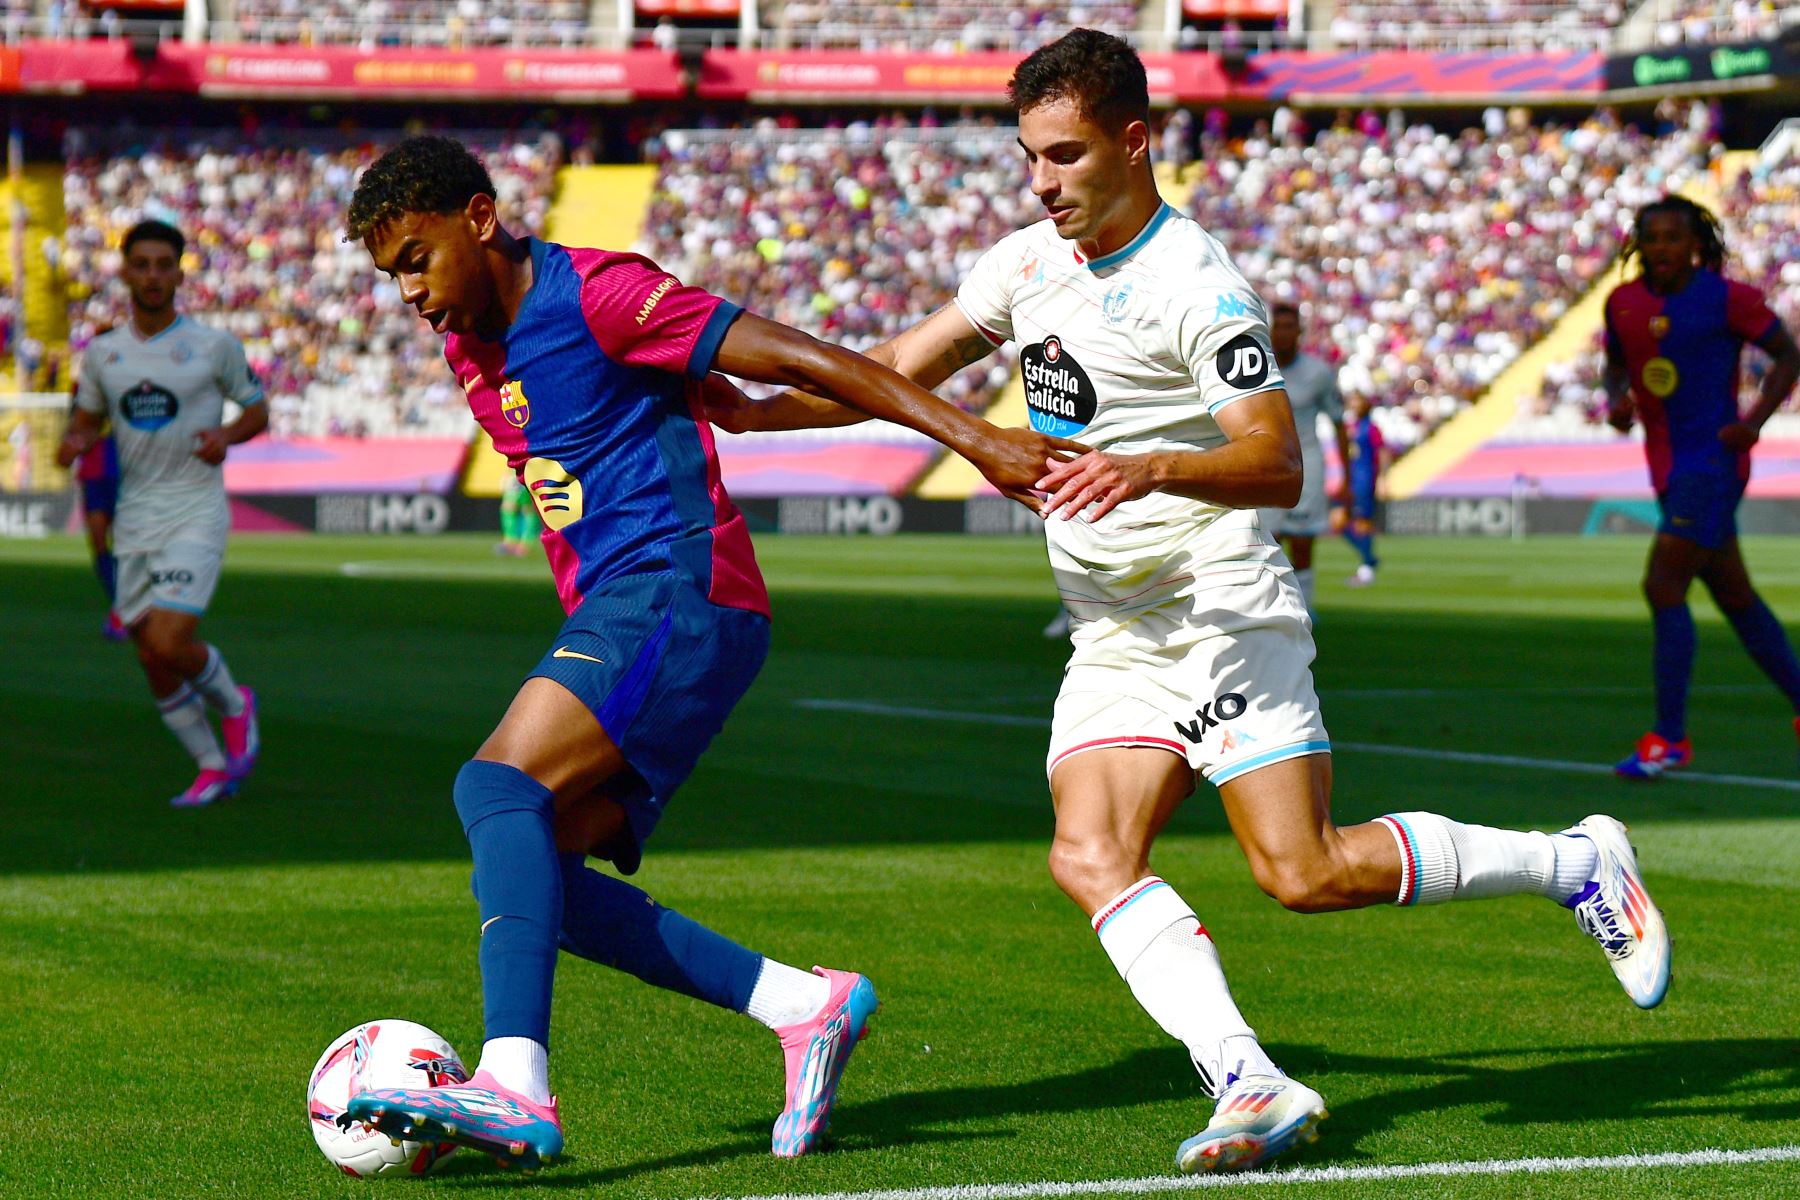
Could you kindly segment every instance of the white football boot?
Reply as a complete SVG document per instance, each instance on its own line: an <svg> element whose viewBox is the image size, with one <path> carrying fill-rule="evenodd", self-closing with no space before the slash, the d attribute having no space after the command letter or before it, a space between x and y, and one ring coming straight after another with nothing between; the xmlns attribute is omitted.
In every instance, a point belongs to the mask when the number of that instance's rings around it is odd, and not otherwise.
<svg viewBox="0 0 1800 1200"><path fill-rule="evenodd" d="M1591 815L1562 833L1590 838L1598 853L1593 879L1564 904L1574 911L1579 927L1602 946L1618 979L1633 1002L1646 1010L1662 1002L1671 978L1671 942L1662 916L1645 889L1624 824L1606 815Z"/></svg>
<svg viewBox="0 0 1800 1200"><path fill-rule="evenodd" d="M1329 1115L1318 1092L1284 1076L1261 1075L1236 1078L1220 1095L1208 1127L1180 1144L1175 1162L1182 1173L1228 1173L1251 1170L1293 1146L1318 1140L1318 1124Z"/></svg>

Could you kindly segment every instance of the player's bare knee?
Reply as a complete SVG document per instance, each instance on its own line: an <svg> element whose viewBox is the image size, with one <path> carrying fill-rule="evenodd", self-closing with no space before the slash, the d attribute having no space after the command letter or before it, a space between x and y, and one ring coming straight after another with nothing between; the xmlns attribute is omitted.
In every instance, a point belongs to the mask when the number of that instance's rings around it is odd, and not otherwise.
<svg viewBox="0 0 1800 1200"><path fill-rule="evenodd" d="M1345 907L1345 882L1343 870L1329 856L1320 855L1274 861L1265 860L1252 866L1259 888L1289 911L1304 913L1335 911Z"/></svg>
<svg viewBox="0 0 1800 1200"><path fill-rule="evenodd" d="M1053 841L1048 858L1050 874L1060 889L1079 905L1089 910L1118 893L1135 880L1134 868L1137 864L1116 843L1100 840L1080 840L1058 837Z"/></svg>

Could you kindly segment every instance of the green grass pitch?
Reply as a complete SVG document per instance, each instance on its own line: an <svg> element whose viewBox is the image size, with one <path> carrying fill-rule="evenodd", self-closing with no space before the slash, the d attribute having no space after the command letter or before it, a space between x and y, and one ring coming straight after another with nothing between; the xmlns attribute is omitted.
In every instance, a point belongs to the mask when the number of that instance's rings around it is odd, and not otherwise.
<svg viewBox="0 0 1800 1200"><path fill-rule="evenodd" d="M473 1060L481 1044L475 912L449 786L561 619L542 564L495 560L483 539L237 539L206 631L263 697L265 756L240 798L209 811L171 811L188 765L157 719L129 650L100 642L98 592L75 540L0 544L0 764L0 1197L341 1197L383 1187L336 1176L314 1150L302 1109L306 1072L329 1039L359 1021L392 1015L430 1024ZM765 538L759 546L777 603L775 651L761 678L671 809L636 880L666 903L787 962L857 968L875 979L885 1005L843 1081L835 1151L788 1163L767 1156L768 1128L780 1105L781 1053L763 1028L572 958L559 966L552 1072L566 1112L570 1157L527 1183L465 1153L414 1190L477 1196L498 1188L650 1200L1155 1177L1210 1110L1184 1055L1139 1010L1044 867L1051 821L1041 761L1062 655L1037 632L1053 610L1041 547L1030 541L941 538L856 541ZM1420 808L1487 823L1554 829L1597 810L1628 820L1676 939L1674 987L1660 1011L1635 1011L1569 916L1537 898L1299 917L1259 895L1204 783L1170 828L1156 859L1214 932L1241 1004L1281 1064L1325 1093L1334 1115L1293 1167L1347 1167L1800 1146L1800 776L1788 713L1704 600L1692 723L1698 771L1779 781L1629 785L1555 764L1609 764L1649 720L1649 626L1636 592L1641 540L1534 539L1523 543L1392 539L1378 586L1349 593L1345 550L1322 549L1318 675L1336 755L1338 819ZM1800 1162L1247 1186L1255 1196L1800 1196ZM1800 542L1751 539L1747 557L1776 611L1800 622ZM1513 756L1550 763L1507 765L1394 754L1389 747ZM963 721L819 706L820 701L969 714Z"/></svg>

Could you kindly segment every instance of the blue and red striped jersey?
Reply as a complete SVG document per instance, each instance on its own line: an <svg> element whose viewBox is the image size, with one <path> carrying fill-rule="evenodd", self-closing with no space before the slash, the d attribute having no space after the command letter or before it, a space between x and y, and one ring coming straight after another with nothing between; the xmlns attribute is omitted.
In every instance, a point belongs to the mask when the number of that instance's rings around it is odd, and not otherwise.
<svg viewBox="0 0 1800 1200"><path fill-rule="evenodd" d="M1702 267L1680 291L1666 297L1656 294L1639 278L1613 289L1604 306L1609 355L1625 362L1637 411L1645 429L1647 455L1653 486L1660 492L1675 472L1700 471L1749 477L1749 455L1730 452L1718 440L1719 431L1739 420L1738 395L1742 346L1765 338L1777 322L1759 290Z"/></svg>
<svg viewBox="0 0 1800 1200"><path fill-rule="evenodd" d="M496 340L456 333L446 339L446 357L467 395L472 411L533 497L544 524L543 538L562 605L572 613L587 595L609 579L632 574L674 572L695 583L714 604L768 614L770 605L744 519L725 491L711 428L704 417L699 388L739 307L701 289L687 286L640 255L562 246L528 238L534 279L513 323Z"/></svg>

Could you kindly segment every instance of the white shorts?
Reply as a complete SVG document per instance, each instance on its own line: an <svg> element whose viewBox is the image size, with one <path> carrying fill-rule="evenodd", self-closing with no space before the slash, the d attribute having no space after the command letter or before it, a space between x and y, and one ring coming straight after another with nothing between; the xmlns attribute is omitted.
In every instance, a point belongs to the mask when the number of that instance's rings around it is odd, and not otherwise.
<svg viewBox="0 0 1800 1200"><path fill-rule="evenodd" d="M1289 509L1259 509L1259 521L1266 533L1273 539L1288 537L1322 537L1329 528L1330 503L1323 480L1309 477L1304 485L1299 503Z"/></svg>
<svg viewBox="0 0 1800 1200"><path fill-rule="evenodd" d="M1315 655L1310 620L1289 568L1248 563L1240 569L1209 572L1206 590L1116 625L1094 621L1079 632L1055 707L1047 765L1050 774L1067 758L1091 749L1126 746L1163 748L1179 755L1215 786L1274 762L1330 750L1309 667Z"/></svg>
<svg viewBox="0 0 1800 1200"><path fill-rule="evenodd" d="M202 616L206 611L221 574L224 546L216 540L182 539L152 550L118 553L116 560L116 595L114 608L123 624L132 626L153 607Z"/></svg>

